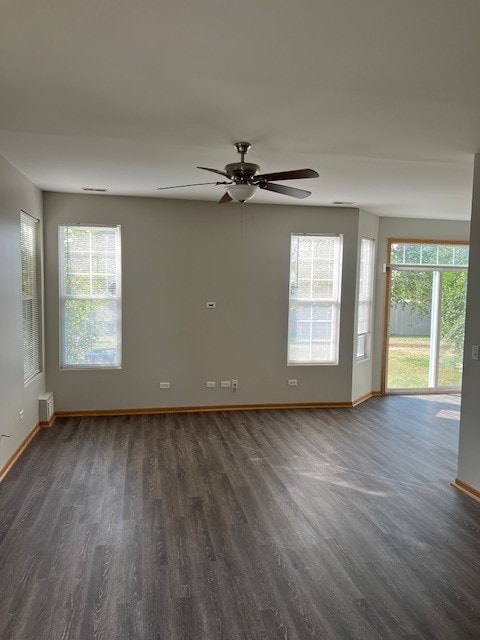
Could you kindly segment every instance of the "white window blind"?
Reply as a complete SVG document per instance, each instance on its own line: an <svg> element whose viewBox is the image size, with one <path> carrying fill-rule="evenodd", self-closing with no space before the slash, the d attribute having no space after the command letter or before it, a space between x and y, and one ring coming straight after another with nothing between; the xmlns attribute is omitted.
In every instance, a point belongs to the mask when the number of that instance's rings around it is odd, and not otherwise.
<svg viewBox="0 0 480 640"><path fill-rule="evenodd" d="M357 309L357 359L363 359L368 358L370 353L372 313L373 293L375 241L369 238L362 238L360 250L360 262Z"/></svg>
<svg viewBox="0 0 480 640"><path fill-rule="evenodd" d="M21 257L22 279L22 307L23 329L24 382L27 382L41 371L41 329L40 320L41 314L39 254L39 221L29 215L22 212L20 218Z"/></svg>
<svg viewBox="0 0 480 640"><path fill-rule="evenodd" d="M120 226L105 227L101 226L73 225L59 227L60 293L60 364L62 368L119 368L121 364L121 261Z"/></svg>
<svg viewBox="0 0 480 640"><path fill-rule="evenodd" d="M340 299L342 260L342 235L320 235L292 234L291 241L289 314L288 345L288 364L337 364L339 347Z"/></svg>

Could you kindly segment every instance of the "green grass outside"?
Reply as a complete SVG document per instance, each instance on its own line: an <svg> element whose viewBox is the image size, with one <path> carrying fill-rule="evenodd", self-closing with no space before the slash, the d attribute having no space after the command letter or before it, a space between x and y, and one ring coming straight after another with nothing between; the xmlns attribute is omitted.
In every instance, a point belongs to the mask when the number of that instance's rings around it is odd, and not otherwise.
<svg viewBox="0 0 480 640"><path fill-rule="evenodd" d="M390 336L389 343L388 376L387 388L392 389L428 388L429 353L430 343L429 337L399 336ZM446 345L441 348L439 367L439 386L452 387L457 387L461 386L462 368L462 354L457 354L452 346Z"/></svg>

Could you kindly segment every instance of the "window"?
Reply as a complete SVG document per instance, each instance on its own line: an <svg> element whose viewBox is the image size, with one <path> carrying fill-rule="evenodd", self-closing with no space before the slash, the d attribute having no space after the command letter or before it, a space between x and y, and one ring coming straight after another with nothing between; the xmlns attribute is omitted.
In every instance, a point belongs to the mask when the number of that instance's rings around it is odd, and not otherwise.
<svg viewBox="0 0 480 640"><path fill-rule="evenodd" d="M468 267L469 257L469 246L464 244L424 244L417 242L393 242L391 245L390 263L398 265L432 266L455 267Z"/></svg>
<svg viewBox="0 0 480 640"><path fill-rule="evenodd" d="M121 278L120 255L120 226L109 227L89 225L75 225L59 227L60 293L60 367L65 368L121 368Z"/></svg>
<svg viewBox="0 0 480 640"><path fill-rule="evenodd" d="M373 293L374 269L374 263L375 243L373 239L367 238L362 238L360 252L360 267L358 291L357 326L357 350L356 354L358 359L364 359L368 358L370 354L372 313Z"/></svg>
<svg viewBox="0 0 480 640"><path fill-rule="evenodd" d="M24 382L27 382L41 371L41 340L40 311L41 307L40 290L40 274L39 263L40 259L39 244L39 221L27 214L22 212L20 218L21 258L22 280L22 307L23 329Z"/></svg>
<svg viewBox="0 0 480 640"><path fill-rule="evenodd" d="M342 235L322 235L292 234L291 241L289 316L288 343L288 365L331 364L338 364L342 246Z"/></svg>

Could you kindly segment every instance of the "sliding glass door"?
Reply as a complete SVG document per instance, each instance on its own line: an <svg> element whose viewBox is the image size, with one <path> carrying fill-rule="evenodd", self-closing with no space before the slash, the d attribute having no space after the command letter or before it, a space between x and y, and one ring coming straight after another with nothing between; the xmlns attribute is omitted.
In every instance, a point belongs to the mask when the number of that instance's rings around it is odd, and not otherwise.
<svg viewBox="0 0 480 640"><path fill-rule="evenodd" d="M408 392L459 390L461 386L468 256L468 247L455 245L423 245L419 243L392 243L390 262L387 269L389 300L386 346L386 392Z"/></svg>

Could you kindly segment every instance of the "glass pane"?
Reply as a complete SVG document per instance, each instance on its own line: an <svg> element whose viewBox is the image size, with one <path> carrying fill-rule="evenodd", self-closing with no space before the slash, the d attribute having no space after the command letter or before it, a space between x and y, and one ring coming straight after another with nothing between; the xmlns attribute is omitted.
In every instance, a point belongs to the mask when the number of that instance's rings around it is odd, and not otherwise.
<svg viewBox="0 0 480 640"><path fill-rule="evenodd" d="M388 353L388 373L387 388L392 389L403 389L428 388L429 374L430 332L432 301L432 289L433 273L424 271L398 271L392 270L391 277L390 321L389 328Z"/></svg>
<svg viewBox="0 0 480 640"><path fill-rule="evenodd" d="M69 300L65 301L64 336L64 364L68 366L85 365L115 366L119 364L118 315L117 301L93 300Z"/></svg>
<svg viewBox="0 0 480 640"><path fill-rule="evenodd" d="M312 290L313 298L317 299L324 298L322 299L329 298L333 298L333 282L330 281L314 280L312 284L313 285Z"/></svg>
<svg viewBox="0 0 480 640"><path fill-rule="evenodd" d="M332 329L331 323L323 322L314 322L312 325L312 341L322 341L329 340L331 335Z"/></svg>
<svg viewBox="0 0 480 640"><path fill-rule="evenodd" d="M313 269L315 277L325 279L333 279L334 273L334 266L331 260L327 261L323 259L313 259Z"/></svg>
<svg viewBox="0 0 480 640"><path fill-rule="evenodd" d="M330 303L314 303L312 306L312 312L313 320L321 321L330 322L332 321L333 313L333 305Z"/></svg>
<svg viewBox="0 0 480 640"><path fill-rule="evenodd" d="M357 324L358 328L358 334L367 333L369 329L369 323L370 307L369 303L360 302L358 308L358 320Z"/></svg>
<svg viewBox="0 0 480 640"><path fill-rule="evenodd" d="M405 245L393 243L391 247L391 264L405 264Z"/></svg>
<svg viewBox="0 0 480 640"><path fill-rule="evenodd" d="M313 249L313 257L319 259L329 262L333 260L334 256L335 237L314 237L313 240L314 244Z"/></svg>
<svg viewBox="0 0 480 640"><path fill-rule="evenodd" d="M289 362L307 362L311 360L311 346L309 342L304 343L289 343Z"/></svg>
<svg viewBox="0 0 480 640"><path fill-rule="evenodd" d="M297 277L300 279L310 279L312 270L312 263L311 259L305 260L307 259L298 259Z"/></svg>
<svg viewBox="0 0 480 640"><path fill-rule="evenodd" d="M89 275L68 275L68 273L65 277L65 291L66 295L76 295L74 296L90 295L91 291L91 284Z"/></svg>
<svg viewBox="0 0 480 640"><path fill-rule="evenodd" d="M454 246L454 265L461 266L468 266L469 258L469 246Z"/></svg>
<svg viewBox="0 0 480 640"><path fill-rule="evenodd" d="M293 289L292 294L295 298L296 297L303 299L310 299L312 296L312 288L310 280L299 280L297 286Z"/></svg>
<svg viewBox="0 0 480 640"><path fill-rule="evenodd" d="M366 349L367 335L365 334L361 334L357 336L357 358L365 357L366 355Z"/></svg>
<svg viewBox="0 0 480 640"><path fill-rule="evenodd" d="M452 246L439 245L438 254L438 264L448 266L453 265L454 255L454 247Z"/></svg>
<svg viewBox="0 0 480 640"><path fill-rule="evenodd" d="M332 351L332 347L330 341L326 341L319 343L314 343L312 346L312 359L315 360L327 361L333 359Z"/></svg>
<svg viewBox="0 0 480 640"><path fill-rule="evenodd" d="M425 265L435 265L439 264L438 259L438 255L439 245L420 245L421 255L421 263Z"/></svg>
<svg viewBox="0 0 480 640"><path fill-rule="evenodd" d="M438 380L438 387L460 387L462 379L463 349L465 322L467 272L443 272L442 278L440 337Z"/></svg>
<svg viewBox="0 0 480 640"><path fill-rule="evenodd" d="M84 274L90 272L90 254L86 252L71 252L67 256L66 262L67 272L72 273Z"/></svg>
<svg viewBox="0 0 480 640"><path fill-rule="evenodd" d="M421 249L420 245L406 245L405 250L405 264L419 264L421 261Z"/></svg>

